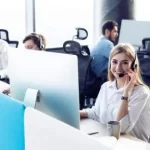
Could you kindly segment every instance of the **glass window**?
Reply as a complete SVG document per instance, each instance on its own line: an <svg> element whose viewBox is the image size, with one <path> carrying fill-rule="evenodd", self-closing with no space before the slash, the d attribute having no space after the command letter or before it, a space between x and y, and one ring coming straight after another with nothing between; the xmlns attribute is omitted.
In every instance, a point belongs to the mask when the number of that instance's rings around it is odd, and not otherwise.
<svg viewBox="0 0 150 150"><path fill-rule="evenodd" d="M0 29L4 29L8 30L9 34L10 41L11 40L17 40L19 41L23 39L25 35L26 30L25 25L25 0L3 0L5 1L1 1L0 6L0 19L1 17Z"/></svg>
<svg viewBox="0 0 150 150"><path fill-rule="evenodd" d="M87 39L83 41L79 40L81 44L88 44L88 45L93 42L93 1L81 0L56 0L52 1L44 0L39 0L35 2L35 7L36 19L35 17L36 23L36 32L42 34L46 37L47 41L47 46L48 48L57 47L61 47L66 40L71 40L76 31L75 28L78 27L82 27L88 30L89 35Z"/></svg>

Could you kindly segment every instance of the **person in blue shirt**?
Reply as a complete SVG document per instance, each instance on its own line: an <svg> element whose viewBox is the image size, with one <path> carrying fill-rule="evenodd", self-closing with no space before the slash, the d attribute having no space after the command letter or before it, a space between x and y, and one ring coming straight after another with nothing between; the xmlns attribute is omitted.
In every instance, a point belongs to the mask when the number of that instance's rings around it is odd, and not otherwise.
<svg viewBox="0 0 150 150"><path fill-rule="evenodd" d="M99 40L95 46L91 51L91 56L94 58L91 64L91 69L95 74L97 78L102 77L104 71L105 72L107 70L108 66L109 55L111 50L114 46L113 42L115 41L118 35L118 25L115 21L109 20L105 22L102 27L102 34Z"/></svg>

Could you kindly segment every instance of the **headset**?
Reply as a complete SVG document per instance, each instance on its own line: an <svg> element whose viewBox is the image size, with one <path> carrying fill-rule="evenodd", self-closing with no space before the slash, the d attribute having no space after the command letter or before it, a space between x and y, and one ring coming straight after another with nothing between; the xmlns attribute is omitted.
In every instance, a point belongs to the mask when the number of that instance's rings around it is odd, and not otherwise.
<svg viewBox="0 0 150 150"><path fill-rule="evenodd" d="M135 58L132 63L131 65L131 69L133 72L135 68L136 70L137 64L137 55L135 53ZM126 73L121 73L120 72L119 77L123 77ZM111 62L109 67L110 69L111 67Z"/></svg>
<svg viewBox="0 0 150 150"><path fill-rule="evenodd" d="M137 65L136 61L137 62L136 58L137 60L137 55L135 53L135 58L131 65L131 70L135 71L133 70L136 69Z"/></svg>
<svg viewBox="0 0 150 150"><path fill-rule="evenodd" d="M136 58L137 60L137 55L135 53L135 58L131 65L131 69L133 72L135 68L136 70L137 65L136 61L137 62ZM120 72L119 77L123 77L126 73L121 73Z"/></svg>
<svg viewBox="0 0 150 150"><path fill-rule="evenodd" d="M43 43L43 39L41 35L39 35L39 47L41 50L45 48Z"/></svg>
<svg viewBox="0 0 150 150"><path fill-rule="evenodd" d="M41 35L40 34L32 33L30 34L38 39L37 47L38 46L40 50L43 50L45 47L43 43L43 39Z"/></svg>

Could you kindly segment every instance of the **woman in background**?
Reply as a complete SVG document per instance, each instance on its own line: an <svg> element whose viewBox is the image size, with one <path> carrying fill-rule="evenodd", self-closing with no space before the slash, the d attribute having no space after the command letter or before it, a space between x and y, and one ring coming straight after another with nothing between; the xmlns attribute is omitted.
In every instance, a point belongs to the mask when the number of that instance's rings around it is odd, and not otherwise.
<svg viewBox="0 0 150 150"><path fill-rule="evenodd" d="M28 35L24 38L23 42L26 49L39 50L45 50L46 46L46 41L43 35L35 33L32 33ZM0 69L5 67L5 69L1 70L0 71L0 77L3 78L9 77L8 73L6 72L8 72L6 67L8 62L8 58L7 58L8 56L7 51L9 50L7 50L9 46L8 47L5 41L2 43L0 39L0 60L1 64L0 62ZM0 82L0 92L3 92L5 94L9 94L10 92L10 86L8 86L10 85L6 86L5 87L3 82ZM1 51L3 52L1 55ZM3 62L1 62L2 61L3 59ZM3 64L3 67L1 67L2 66Z"/></svg>
<svg viewBox="0 0 150 150"><path fill-rule="evenodd" d="M28 35L24 38L23 43L26 49L39 50L45 50L46 48L46 41L44 36L40 34L34 33L32 33Z"/></svg>

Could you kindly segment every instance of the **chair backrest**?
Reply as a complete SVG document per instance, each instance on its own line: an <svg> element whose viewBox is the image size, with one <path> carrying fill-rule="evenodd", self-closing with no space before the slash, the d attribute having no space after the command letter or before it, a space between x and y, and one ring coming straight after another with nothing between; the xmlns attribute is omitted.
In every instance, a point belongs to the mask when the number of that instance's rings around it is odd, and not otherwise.
<svg viewBox="0 0 150 150"><path fill-rule="evenodd" d="M79 85L80 93L82 93L85 89L87 79L88 73L90 69L91 63L93 59L91 56L85 56L77 55L78 57L78 63L79 77Z"/></svg>
<svg viewBox="0 0 150 150"><path fill-rule="evenodd" d="M46 48L46 51L51 52L62 53L66 53L63 48L64 47L58 47L54 48Z"/></svg>
<svg viewBox="0 0 150 150"><path fill-rule="evenodd" d="M86 86L86 96L87 98L91 98L96 99L100 90L102 84L107 81L107 69L102 72L104 73L101 73L101 77L97 78L95 74L91 69L89 72L89 73Z"/></svg>
<svg viewBox="0 0 150 150"><path fill-rule="evenodd" d="M137 55L139 59L139 60L145 58L150 57L150 38L144 38L142 41L142 45L144 46L137 51Z"/></svg>
<svg viewBox="0 0 150 150"><path fill-rule="evenodd" d="M150 54L150 40L146 42L145 47L145 48L147 52L147 54Z"/></svg>
<svg viewBox="0 0 150 150"><path fill-rule="evenodd" d="M4 29L0 29L0 39L2 39L8 41L9 41L9 36L8 31Z"/></svg>
<svg viewBox="0 0 150 150"><path fill-rule="evenodd" d="M142 41L143 50L144 49L146 49L147 43L150 42L150 37L148 38L144 38Z"/></svg>
<svg viewBox="0 0 150 150"><path fill-rule="evenodd" d="M9 38L9 32L8 31L4 29L0 29L0 39L2 39L6 41L9 45L11 47L17 48L19 44L19 41L10 41Z"/></svg>
<svg viewBox="0 0 150 150"><path fill-rule="evenodd" d="M86 52L89 56L90 54L90 50L88 46L86 45L82 45L81 48L82 46L82 51Z"/></svg>
<svg viewBox="0 0 150 150"><path fill-rule="evenodd" d="M93 57L92 57L88 54L90 54L88 47L84 46L83 48L77 41L70 41L72 40L64 42L63 46L64 50L66 53L76 55L78 58L78 63L79 79L79 85L80 101L80 108L81 110L84 105L85 95L85 93L86 87L88 75L90 70L92 59L93 61Z"/></svg>
<svg viewBox="0 0 150 150"><path fill-rule="evenodd" d="M12 47L17 48L19 44L19 41L7 41L10 47Z"/></svg>
<svg viewBox="0 0 150 150"><path fill-rule="evenodd" d="M142 78L146 85L147 84L149 87L150 85L150 69L148 69L150 66L150 58L143 58L139 60L141 71Z"/></svg>
<svg viewBox="0 0 150 150"><path fill-rule="evenodd" d="M0 94L0 149L3 150L23 150L25 149L24 138L24 114L25 106L21 103L18 101L14 100L14 99L3 94Z"/></svg>

